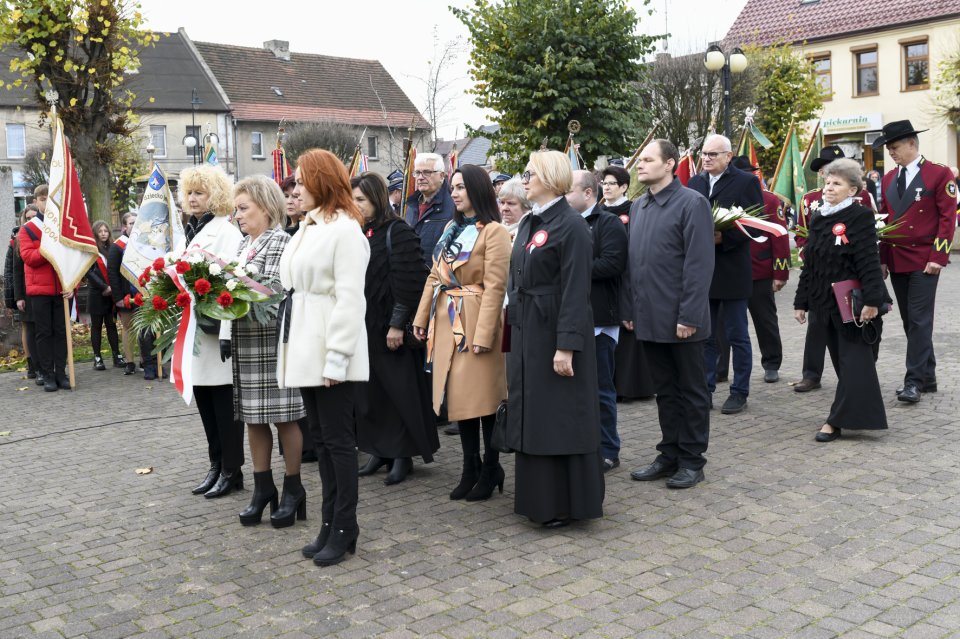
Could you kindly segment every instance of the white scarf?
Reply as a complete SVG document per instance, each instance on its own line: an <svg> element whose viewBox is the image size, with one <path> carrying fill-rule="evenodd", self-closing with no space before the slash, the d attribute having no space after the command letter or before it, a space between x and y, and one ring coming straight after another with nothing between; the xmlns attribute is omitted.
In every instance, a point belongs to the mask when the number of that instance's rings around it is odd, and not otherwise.
<svg viewBox="0 0 960 639"><path fill-rule="evenodd" d="M835 205L828 204L824 201L818 211L819 214L826 217L836 213L852 205L855 199L851 195Z"/></svg>

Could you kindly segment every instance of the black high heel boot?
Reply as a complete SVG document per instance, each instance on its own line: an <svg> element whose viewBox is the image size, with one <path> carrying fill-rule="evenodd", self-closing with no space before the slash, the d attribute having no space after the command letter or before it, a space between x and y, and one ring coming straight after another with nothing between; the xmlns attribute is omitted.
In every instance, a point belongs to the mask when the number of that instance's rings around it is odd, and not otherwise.
<svg viewBox="0 0 960 639"><path fill-rule="evenodd" d="M368 460L358 471L358 476L366 476L374 474L380 468L384 466L390 466L393 460L389 458L381 458L371 454Z"/></svg>
<svg viewBox="0 0 960 639"><path fill-rule="evenodd" d="M313 556L313 560L314 564L320 566L329 566L337 564L341 562L345 559L347 552L355 555L359 529L348 530L337 529L332 531L323 549Z"/></svg>
<svg viewBox="0 0 960 639"><path fill-rule="evenodd" d="M276 528L280 528L292 526L296 520L306 520L306 493L302 485L300 475L284 475L283 490L279 508L271 514L271 524Z"/></svg>
<svg viewBox="0 0 960 639"><path fill-rule="evenodd" d="M495 487L499 488L499 492L503 494L503 486L505 479L505 473L498 461L488 462L484 461L480 473L480 477L476 484L465 497L465 500L470 502L486 500L492 496Z"/></svg>
<svg viewBox="0 0 960 639"><path fill-rule="evenodd" d="M28 356L27 361L27 379L37 379L37 372L34 366L32 358Z"/></svg>
<svg viewBox="0 0 960 639"><path fill-rule="evenodd" d="M273 480L272 471L254 472L254 489L249 505L239 513L240 523L246 527L261 523L263 511L269 503L271 510L271 518L278 507L278 492Z"/></svg>
<svg viewBox="0 0 960 639"><path fill-rule="evenodd" d="M328 521L321 525L320 531L315 540L302 548L302 553L305 558L311 559L324 548L329 538L331 530L331 525Z"/></svg>
<svg viewBox="0 0 960 639"><path fill-rule="evenodd" d="M460 482L451 492L449 496L450 500L458 500L462 499L468 494L479 479L480 474L481 460L479 454L464 455L462 472Z"/></svg>
<svg viewBox="0 0 960 639"><path fill-rule="evenodd" d="M192 489L192 494L203 494L210 490L216 483L221 471L221 464L212 462L205 477L199 485Z"/></svg>
<svg viewBox="0 0 960 639"><path fill-rule="evenodd" d="M219 476L215 485L204 494L205 498L218 498L227 495L235 489L239 490L243 488L243 478L242 471L238 469L231 471L222 471Z"/></svg>
<svg viewBox="0 0 960 639"><path fill-rule="evenodd" d="M399 458L395 459L389 472L383 483L388 486L402 482L406 479L407 475L413 472L413 463L411 458L408 457L404 458Z"/></svg>

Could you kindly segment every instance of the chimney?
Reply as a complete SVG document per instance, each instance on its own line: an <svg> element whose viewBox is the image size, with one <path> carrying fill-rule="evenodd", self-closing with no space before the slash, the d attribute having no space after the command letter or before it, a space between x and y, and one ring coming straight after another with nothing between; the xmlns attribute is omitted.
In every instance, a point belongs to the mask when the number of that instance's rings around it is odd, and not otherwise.
<svg viewBox="0 0 960 639"><path fill-rule="evenodd" d="M276 58L286 61L290 61L289 41L277 40L272 40L264 42L264 48L272 52Z"/></svg>

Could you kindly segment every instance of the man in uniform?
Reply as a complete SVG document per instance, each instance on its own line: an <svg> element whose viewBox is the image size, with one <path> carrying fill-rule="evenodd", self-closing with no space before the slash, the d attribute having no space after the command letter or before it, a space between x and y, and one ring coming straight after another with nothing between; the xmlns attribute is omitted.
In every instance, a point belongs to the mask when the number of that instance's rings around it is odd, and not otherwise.
<svg viewBox="0 0 960 639"><path fill-rule="evenodd" d="M898 389L897 396L901 402L919 403L923 392L935 392L937 388L934 351L932 342L935 296L941 269L947 265L957 217L957 185L949 168L926 160L919 153L918 133L907 119L886 124L873 146L876 151L884 147L897 166L884 175L882 182L883 201L881 211L888 223L900 223L895 236L886 239L880 243L880 259L884 277L890 276L907 339L906 370L903 387Z"/></svg>
<svg viewBox="0 0 960 639"><path fill-rule="evenodd" d="M402 190L403 182L403 171L395 170L387 176L389 200L390 204L394 211L398 216L403 216L402 204L403 196Z"/></svg>
<svg viewBox="0 0 960 639"><path fill-rule="evenodd" d="M795 392L807 392L821 388L821 378L824 368L827 335L822 329L825 324L808 321L804 349L801 381L792 384ZM803 250L806 243L806 230L809 226L810 219L822 205L822 189L815 188L804 195L801 201L797 225L796 244L798 248L798 259L803 262ZM844 153L840 147L831 145L823 148L818 157L811 162L811 169L822 175L823 168L834 160L844 158ZM863 206L877 210L874 197L864 188L858 196Z"/></svg>

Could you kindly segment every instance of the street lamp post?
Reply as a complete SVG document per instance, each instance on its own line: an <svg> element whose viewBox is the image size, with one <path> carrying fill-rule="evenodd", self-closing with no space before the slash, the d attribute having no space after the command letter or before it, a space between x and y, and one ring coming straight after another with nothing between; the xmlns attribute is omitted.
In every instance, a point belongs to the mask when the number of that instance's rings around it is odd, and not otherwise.
<svg viewBox="0 0 960 639"><path fill-rule="evenodd" d="M191 95L191 133L183 138L183 144L190 150L194 165L198 164L197 155L197 148L200 142L195 134L196 132L196 112L198 108L202 103L198 96L197 88L193 88Z"/></svg>
<svg viewBox="0 0 960 639"><path fill-rule="evenodd" d="M731 73L742 73L747 67L749 61L741 49L737 47L733 48L728 57L718 45L714 44L709 46L704 55L704 66L711 71L722 71L724 122L724 134L729 138L731 134L731 120L730 116L731 106Z"/></svg>

